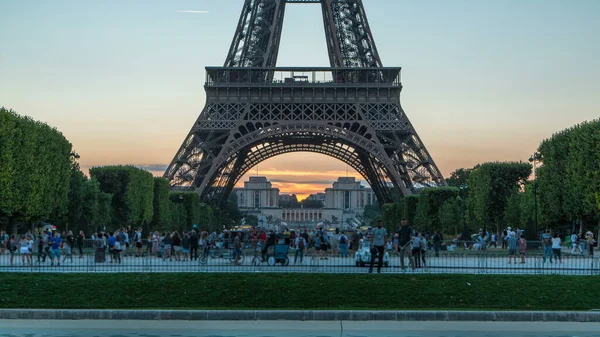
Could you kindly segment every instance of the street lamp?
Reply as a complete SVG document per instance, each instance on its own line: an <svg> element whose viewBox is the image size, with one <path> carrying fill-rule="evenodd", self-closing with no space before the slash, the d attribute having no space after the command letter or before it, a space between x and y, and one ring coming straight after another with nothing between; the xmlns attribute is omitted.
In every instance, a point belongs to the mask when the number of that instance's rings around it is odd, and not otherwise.
<svg viewBox="0 0 600 337"><path fill-rule="evenodd" d="M536 172L537 166L536 164L540 162L542 158L542 155L538 152L537 151L529 158L529 162L533 164L533 169L534 179L533 183L534 199L534 232L537 237L538 231L538 220L537 197L537 176Z"/></svg>
<svg viewBox="0 0 600 337"><path fill-rule="evenodd" d="M72 209L72 215L73 227L76 228L75 211L75 185L73 180L75 176L75 175L72 174L72 181L71 185L72 189L71 193ZM74 162L79 159L80 159L80 155L74 151L70 153L70 158L72 158L73 162ZM69 226L69 222L67 220L66 226L66 230L68 234Z"/></svg>

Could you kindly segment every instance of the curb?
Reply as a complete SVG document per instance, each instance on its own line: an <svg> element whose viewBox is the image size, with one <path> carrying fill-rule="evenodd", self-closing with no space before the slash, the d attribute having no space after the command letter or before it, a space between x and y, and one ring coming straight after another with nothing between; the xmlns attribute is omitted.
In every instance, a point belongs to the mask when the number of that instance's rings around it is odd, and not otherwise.
<svg viewBox="0 0 600 337"><path fill-rule="evenodd" d="M462 321L559 322L600 322L600 312L510 311L495 312L491 311L367 311L287 310L278 311L274 310L74 310L30 309L0 309L0 319L41 320L171 320L204 321L255 321L259 320L280 321Z"/></svg>

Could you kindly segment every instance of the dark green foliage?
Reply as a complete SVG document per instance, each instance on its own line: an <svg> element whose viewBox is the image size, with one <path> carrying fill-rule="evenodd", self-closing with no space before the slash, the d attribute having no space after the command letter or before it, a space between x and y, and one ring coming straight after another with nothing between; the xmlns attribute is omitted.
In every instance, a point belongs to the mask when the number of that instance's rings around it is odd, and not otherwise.
<svg viewBox="0 0 600 337"><path fill-rule="evenodd" d="M101 191L112 194L111 211L112 226L119 227L130 225L137 227L152 220L153 212L153 198L154 182L152 174L146 171L130 166L107 166L103 167L95 167L90 169L90 175L99 181Z"/></svg>
<svg viewBox="0 0 600 337"><path fill-rule="evenodd" d="M521 187L524 182L531 174L532 167L529 163L515 162L495 163L485 163L475 169L470 173L468 182L469 194L467 201L468 214L471 227L476 226L483 228L487 228L494 223L492 230L498 231L500 224L504 221L504 217L507 201L509 196Z"/></svg>
<svg viewBox="0 0 600 337"><path fill-rule="evenodd" d="M590 220L597 220L600 209L600 119L582 123L557 133L540 144L539 151L542 157L543 164L537 171L538 177L537 181L539 204L542 213L541 218L544 225L552 227L570 220L581 220L583 228Z"/></svg>
<svg viewBox="0 0 600 337"><path fill-rule="evenodd" d="M65 219L68 211L68 200L71 163L70 155L72 146L60 132L44 123L36 121L28 117L20 116L11 110L0 107L0 216L5 216L11 219L27 222L35 222L52 218Z"/></svg>
<svg viewBox="0 0 600 337"><path fill-rule="evenodd" d="M461 232L463 228L463 209L462 211L463 203L462 198L458 197L450 198L445 201L440 208L438 214L438 220L441 227L440 230L444 233L451 233L455 235Z"/></svg>
<svg viewBox="0 0 600 337"><path fill-rule="evenodd" d="M153 208L153 216L151 224L151 228L163 230L170 229L172 222L172 220L169 208L170 204L169 195L169 182L167 179L160 177L154 177L154 185Z"/></svg>
<svg viewBox="0 0 600 337"><path fill-rule="evenodd" d="M374 203L376 204L365 205L363 213L364 222L369 225L374 226L375 226L376 221L380 219L382 215L382 211L381 208L378 203Z"/></svg>
<svg viewBox="0 0 600 337"><path fill-rule="evenodd" d="M450 177L445 179L447 184L451 187L455 187L459 188L464 185L468 184L468 180L470 172L474 169L468 168L460 168L452 172Z"/></svg>
<svg viewBox="0 0 600 337"><path fill-rule="evenodd" d="M417 203L416 212L414 223L421 231L432 232L436 230L442 230L442 226L440 222L439 212L443 204L448 200L454 200L458 197L460 189L453 187L437 187L435 188L426 188L419 191L418 196L419 198Z"/></svg>
<svg viewBox="0 0 600 337"><path fill-rule="evenodd" d="M375 310L439 309L444 310L590 310L598 307L596 296L591 296L600 279L597 275L584 277L551 275L544 276L526 275L380 275L355 274L245 273L174 273L134 274L122 273L117 277L112 274L44 274L43 279L26 274L6 273L0 286L0 308L65 309L294 309L299 310L322 309L350 310L354 309ZM111 289L111 296L100 296L90 289ZM65 288L78 295L76 301L64 296ZM398 285L402 285L402 291L398 291ZM283 301L281 294L286 294Z"/></svg>

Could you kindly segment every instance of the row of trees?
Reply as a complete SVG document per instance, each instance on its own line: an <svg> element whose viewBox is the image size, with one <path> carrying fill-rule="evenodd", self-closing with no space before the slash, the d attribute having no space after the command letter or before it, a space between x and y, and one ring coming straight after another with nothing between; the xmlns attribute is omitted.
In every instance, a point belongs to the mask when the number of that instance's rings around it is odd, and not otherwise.
<svg viewBox="0 0 600 337"><path fill-rule="evenodd" d="M572 224L584 229L590 225L596 226L600 220L600 119L590 122L586 122L564 130L543 141L538 150L543 164L537 171L537 191L540 206L539 221L547 226L558 226Z"/></svg>
<svg viewBox="0 0 600 337"><path fill-rule="evenodd" d="M454 171L446 181L450 187L430 188L423 189L415 195L407 197L396 203L385 205L383 219L393 228L397 227L401 218L405 218L422 230L441 230L447 233L470 232L483 228L500 231L509 226L525 228L528 237L537 239L540 232L546 228L565 232L590 230L594 232L600 228L600 119L577 125L559 132L541 142L538 151L530 160L539 166L534 173L530 163L515 162L503 163L488 163ZM533 172L536 179L528 180Z"/></svg>
<svg viewBox="0 0 600 337"><path fill-rule="evenodd" d="M192 192L171 192L167 179L154 177L149 172L130 166L118 166L96 167L91 169L89 178L82 172L77 161L78 155L73 152L71 144L60 132L46 124L18 115L14 111L0 108L0 226L13 233L30 229L43 222L54 224L60 229L83 230L88 233L97 229L110 230L125 226L142 227L146 230L184 230L195 224L204 229L213 230L238 223L241 217L234 201L222 208L216 209L201 203L197 194Z"/></svg>
<svg viewBox="0 0 600 337"><path fill-rule="evenodd" d="M68 212L69 200L69 182L71 169L73 161L71 144L60 132L44 123L17 114L13 111L1 107L0 112L0 218L7 219L9 229L15 231L18 221L28 225L41 220L51 219L64 220Z"/></svg>
<svg viewBox="0 0 600 337"><path fill-rule="evenodd" d="M167 178L153 177L151 173L132 166L106 166L91 168L89 180L79 172L75 173L78 177L83 176L81 183L73 187L74 195L74 209L81 209L82 213L74 212L74 217L71 222L79 229L89 232L99 229L112 229L130 225L135 228L142 227L146 233L151 230L157 230L161 231L174 230L182 231L190 229L194 224L205 230L216 230L240 220L236 205L230 205L222 210L216 210L209 206L200 202L198 194L191 192L171 192ZM102 203L103 198L81 198L77 196L85 196L86 186L98 186L99 196L108 196L109 205ZM99 202L96 207L92 206L94 201Z"/></svg>
<svg viewBox="0 0 600 337"><path fill-rule="evenodd" d="M384 205L383 220L388 225L390 230L396 230L400 223L400 219L406 219L414 226L424 231L431 232L438 230L448 234L455 234L467 232L466 235L481 228L493 231L501 231L506 224L504 220L506 212L510 211L509 202L509 197L518 193L525 188L526 180L532 172L530 163L509 162L505 163L496 162L483 164L467 170L461 169L457 175L463 176L450 181L456 186L425 188L420 190L417 194L406 197L396 203Z"/></svg>

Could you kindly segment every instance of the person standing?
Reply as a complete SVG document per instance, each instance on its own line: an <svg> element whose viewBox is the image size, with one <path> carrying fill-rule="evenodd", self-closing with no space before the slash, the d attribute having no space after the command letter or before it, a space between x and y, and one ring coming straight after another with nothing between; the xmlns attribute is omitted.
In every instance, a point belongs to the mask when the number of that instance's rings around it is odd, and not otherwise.
<svg viewBox="0 0 600 337"><path fill-rule="evenodd" d="M51 266L55 265L54 264L54 258L58 259L57 260L57 266L60 266L61 249L62 243L62 239L59 237L58 232L54 232L52 238L50 239L51 251L51 257L50 255L51 262Z"/></svg>
<svg viewBox="0 0 600 337"><path fill-rule="evenodd" d="M138 228L135 232L132 238L134 247L135 247L135 257L141 257L142 255L142 250L143 246L142 241L142 232L141 228Z"/></svg>
<svg viewBox="0 0 600 337"><path fill-rule="evenodd" d="M307 245L306 240L302 235L299 235L295 240L295 244L296 250L294 260L294 264L296 264L298 257L299 255L300 257L300 262L301 264L303 260L304 250L305 250Z"/></svg>
<svg viewBox="0 0 600 337"><path fill-rule="evenodd" d="M398 232L399 236L398 251L400 255L401 267L403 270L406 269L405 260L406 255L409 259L409 265L413 270L415 265L414 258L412 254L412 247L410 244L412 237L413 233L413 229L408 225L408 221L405 219L401 219L401 227Z"/></svg>
<svg viewBox="0 0 600 337"><path fill-rule="evenodd" d="M426 263L426 259L425 254L427 250L427 240L425 236L424 236L422 232L419 237L420 237L421 242L421 246L420 253L421 257L422 267L426 268L427 267Z"/></svg>
<svg viewBox="0 0 600 337"><path fill-rule="evenodd" d="M348 243L349 239L348 238L345 234L344 232L341 232L338 239L339 244L338 244L340 252L342 258L348 257Z"/></svg>
<svg viewBox="0 0 600 337"><path fill-rule="evenodd" d="M571 235L570 240L571 238L571 244L572 248L571 253L573 256L576 252L576 250L579 250L580 253L583 253L580 248L578 241L578 234L575 232L574 231Z"/></svg>
<svg viewBox="0 0 600 337"><path fill-rule="evenodd" d="M524 237L522 234L517 244L521 260L520 264L524 264L526 255L527 245L526 239Z"/></svg>
<svg viewBox="0 0 600 337"><path fill-rule="evenodd" d="M586 242L588 250L588 256L593 257L593 248L595 241L592 232L587 232L586 235Z"/></svg>
<svg viewBox="0 0 600 337"><path fill-rule="evenodd" d="M85 239L85 235L83 231L81 229L77 238L77 247L80 255L79 258L83 258L83 240Z"/></svg>
<svg viewBox="0 0 600 337"><path fill-rule="evenodd" d="M68 257L72 263L73 262L72 251L75 241L74 236L72 231L69 231L66 237L65 247L66 253L63 261L64 263Z"/></svg>
<svg viewBox="0 0 600 337"><path fill-rule="evenodd" d="M550 234L550 230L547 230L542 236L542 242L544 250L543 259L543 264L544 262L545 264L547 256L549 259L551 264L553 262L552 253L552 238Z"/></svg>
<svg viewBox="0 0 600 337"><path fill-rule="evenodd" d="M552 249L555 260L562 264L561 249L561 244L562 242L560 237L558 233L557 232L552 240Z"/></svg>
<svg viewBox="0 0 600 337"><path fill-rule="evenodd" d="M198 258L198 253L199 239L196 230L192 230L190 233L189 246L190 244L190 261L195 260Z"/></svg>
<svg viewBox="0 0 600 337"><path fill-rule="evenodd" d="M412 240L412 254L414 258L415 268L421 268L421 254L422 244L421 237L419 233L415 233L415 235Z"/></svg>
<svg viewBox="0 0 600 337"><path fill-rule="evenodd" d="M242 233L238 232L233 241L234 257L234 264L236 265L240 265L239 261L242 254L242 245L241 234Z"/></svg>
<svg viewBox="0 0 600 337"><path fill-rule="evenodd" d="M378 257L378 261L377 272L381 274L381 270L383 263L383 258L385 250L385 244L387 236L387 232L385 228L383 228L383 221L379 220L376 228L372 229L371 238L371 261L369 269L369 273L373 273L373 268L376 256Z"/></svg>
<svg viewBox="0 0 600 337"><path fill-rule="evenodd" d="M436 258L437 257L439 257L439 253L441 248L442 238L442 236L439 231L436 231L434 235L433 236L433 246Z"/></svg>
<svg viewBox="0 0 600 337"><path fill-rule="evenodd" d="M508 253L509 255L508 261L509 265L511 262L511 257L512 257L515 264L516 264L516 258L517 244L518 240L515 232L511 231L507 240Z"/></svg>
<svg viewBox="0 0 600 337"><path fill-rule="evenodd" d="M184 232L181 245L182 249L183 257L183 261L186 261L190 260L191 262L190 255L190 238L189 233L185 232Z"/></svg>

